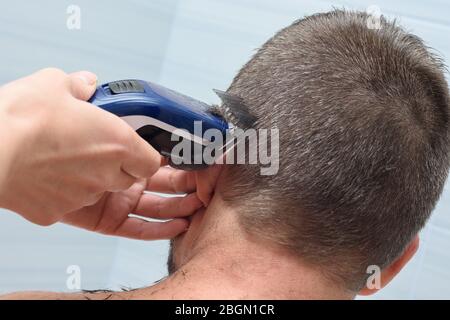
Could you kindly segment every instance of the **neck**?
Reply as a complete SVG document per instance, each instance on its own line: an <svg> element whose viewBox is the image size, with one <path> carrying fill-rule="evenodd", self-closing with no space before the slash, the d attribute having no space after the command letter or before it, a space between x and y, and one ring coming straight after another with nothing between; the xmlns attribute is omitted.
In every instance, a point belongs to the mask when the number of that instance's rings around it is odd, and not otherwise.
<svg viewBox="0 0 450 320"><path fill-rule="evenodd" d="M322 273L315 268L305 264L297 257L275 245L263 242L259 239L253 239L240 228L231 211L220 215L219 221L202 221L208 234L199 236L201 245L197 245L187 262L170 276L157 284L142 291L143 298L158 299L304 299L347 299L354 297L350 294L338 288L324 277ZM218 215L216 210L213 214L207 211L201 219L217 219ZM220 208L223 210L223 206L217 206L217 201L208 207L208 211Z"/></svg>

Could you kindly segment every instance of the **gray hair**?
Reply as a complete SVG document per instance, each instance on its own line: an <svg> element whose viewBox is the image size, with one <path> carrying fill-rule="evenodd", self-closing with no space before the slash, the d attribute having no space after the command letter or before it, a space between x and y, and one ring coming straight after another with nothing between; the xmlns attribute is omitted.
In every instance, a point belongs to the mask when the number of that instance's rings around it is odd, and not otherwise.
<svg viewBox="0 0 450 320"><path fill-rule="evenodd" d="M287 248L309 263L319 266L325 273L350 290L358 290L364 282L368 265L387 266L395 260L424 225L441 194L449 167L449 95L442 61L425 46L422 40L383 18L379 29L367 28L368 14L337 10L327 13L316 14L295 22L268 40L234 78L228 92L242 98L256 119L254 128L280 128L280 169L276 176L261 176L257 165L227 165L222 195L226 202L237 209L240 221L248 232L267 239Z"/></svg>

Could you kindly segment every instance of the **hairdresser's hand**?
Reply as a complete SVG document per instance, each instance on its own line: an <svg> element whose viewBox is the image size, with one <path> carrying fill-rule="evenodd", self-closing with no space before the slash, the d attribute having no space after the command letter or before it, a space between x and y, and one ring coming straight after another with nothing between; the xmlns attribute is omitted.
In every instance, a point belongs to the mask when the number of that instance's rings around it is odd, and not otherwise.
<svg viewBox="0 0 450 320"><path fill-rule="evenodd" d="M80 72L68 75L58 69L44 69L32 75L0 87L0 206L17 212L30 221L42 225L49 225L64 219L65 215L88 206L107 204L105 192L116 192L130 188L139 178L147 178L157 171L161 163L161 156L143 140L121 119L86 102L95 91L96 83L96 76L88 72ZM89 225L90 221L83 222L82 219L75 222L80 226Z"/></svg>
<svg viewBox="0 0 450 320"><path fill-rule="evenodd" d="M195 193L204 207L208 206L214 194L218 180L224 166L220 164L215 164L205 169L196 171L185 171L168 167L162 167L151 177L148 185L148 189L155 192L172 193Z"/></svg>
<svg viewBox="0 0 450 320"><path fill-rule="evenodd" d="M172 238L185 231L189 225L189 220L183 218L193 214L202 204L194 192L189 194L190 190L183 186L178 192L189 193L185 196L165 197L147 193L142 193L146 190L153 190L151 183L148 183L146 179L140 179L127 190L120 192L105 194L95 205L83 208L67 215L63 218L62 222L93 231L105 234L143 240L167 239ZM129 214L134 214L142 217L155 219L172 220L164 222L146 221L140 218L129 216ZM161 185L169 194L174 192L169 190L170 180L165 180Z"/></svg>
<svg viewBox="0 0 450 320"><path fill-rule="evenodd" d="M66 215L62 221L69 224L105 234L144 240L171 238L186 230L189 224L189 220L185 218L195 213L196 210L203 206L207 206L213 194L222 166L214 165L204 170L196 171L184 171L167 167L161 167L149 180L140 180L134 184L126 191L105 194L100 201L93 205ZM152 194L144 193L144 190L172 194L186 194L188 195L167 198ZM134 217L129 217L130 213L144 217L156 219L173 219L166 222L150 222Z"/></svg>

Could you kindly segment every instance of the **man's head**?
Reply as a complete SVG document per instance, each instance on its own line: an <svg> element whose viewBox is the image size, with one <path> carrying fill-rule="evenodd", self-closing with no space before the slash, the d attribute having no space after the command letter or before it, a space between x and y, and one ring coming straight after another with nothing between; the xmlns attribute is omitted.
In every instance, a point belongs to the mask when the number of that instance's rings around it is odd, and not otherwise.
<svg viewBox="0 0 450 320"><path fill-rule="evenodd" d="M222 173L217 193L236 214L240 227L252 236L279 245L309 264L318 268L328 277L344 288L357 291L365 284L367 266L376 265L383 269L389 268L402 254L424 225L441 193L449 167L449 96L441 61L429 52L421 40L382 18L380 29L368 29L368 16L362 13L335 11L305 18L282 30L264 44L233 80L228 92L242 98L256 119L255 129L278 128L280 137L280 160L278 174L264 177L256 165L226 165Z"/></svg>

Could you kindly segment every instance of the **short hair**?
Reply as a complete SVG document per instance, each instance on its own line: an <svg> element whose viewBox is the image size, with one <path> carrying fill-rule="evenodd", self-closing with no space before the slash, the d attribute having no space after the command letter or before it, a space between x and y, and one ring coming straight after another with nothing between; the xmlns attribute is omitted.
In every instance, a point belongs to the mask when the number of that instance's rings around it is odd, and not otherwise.
<svg viewBox="0 0 450 320"><path fill-rule="evenodd" d="M357 291L365 284L367 266L374 265L384 268L395 260L424 225L441 194L449 168L449 96L442 60L429 50L421 39L382 17L378 29L368 27L369 16L365 13L336 10L331 12L316 14L297 21L268 40L237 74L227 92L240 97L256 118L254 128L279 128L279 172L273 176L261 176L259 167L252 165L227 165L222 195L227 204L237 209L239 220L246 231L284 246L350 291Z"/></svg>

